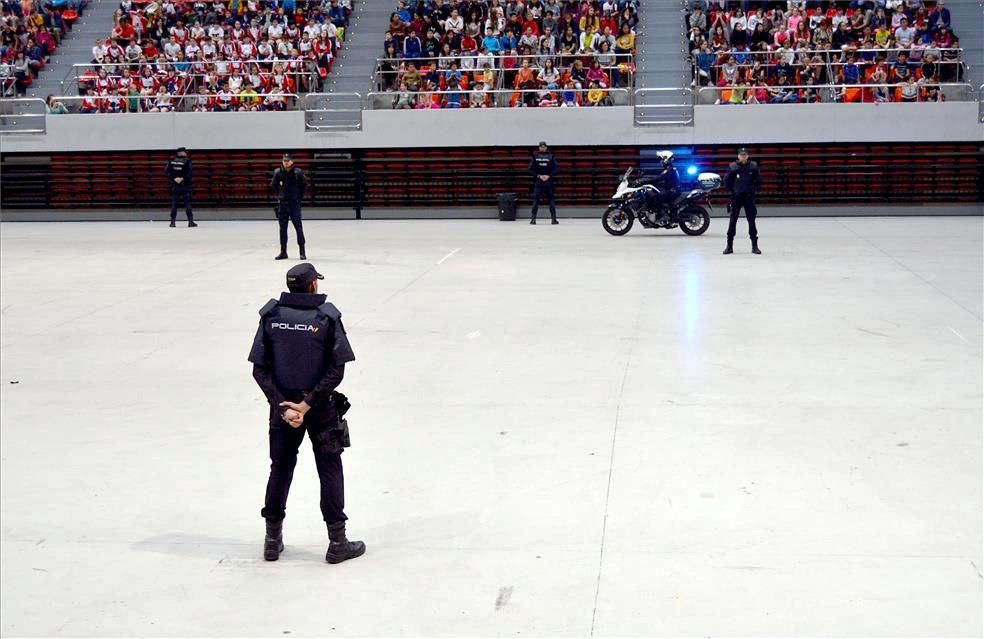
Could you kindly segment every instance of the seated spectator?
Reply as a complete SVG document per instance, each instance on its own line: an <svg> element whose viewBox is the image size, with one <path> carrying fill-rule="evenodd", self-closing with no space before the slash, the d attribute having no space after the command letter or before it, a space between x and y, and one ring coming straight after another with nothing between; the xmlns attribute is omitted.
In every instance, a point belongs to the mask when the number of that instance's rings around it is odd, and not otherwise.
<svg viewBox="0 0 984 639"><path fill-rule="evenodd" d="M769 103L775 104L782 103L794 103L799 102L799 95L795 90L790 88L786 75L779 75L773 85L768 90L769 96Z"/></svg>
<svg viewBox="0 0 984 639"><path fill-rule="evenodd" d="M415 102L414 96L410 91L408 86L405 82L401 82L399 86L399 91L393 99L392 108L397 110L408 109L413 109Z"/></svg>
<svg viewBox="0 0 984 639"><path fill-rule="evenodd" d="M613 102L607 91L596 82L591 82L591 83L587 92L587 102L589 106L611 106Z"/></svg>
<svg viewBox="0 0 984 639"><path fill-rule="evenodd" d="M46 99L46 113L55 115L68 113L68 110L62 102L58 101L54 95L48 95Z"/></svg>

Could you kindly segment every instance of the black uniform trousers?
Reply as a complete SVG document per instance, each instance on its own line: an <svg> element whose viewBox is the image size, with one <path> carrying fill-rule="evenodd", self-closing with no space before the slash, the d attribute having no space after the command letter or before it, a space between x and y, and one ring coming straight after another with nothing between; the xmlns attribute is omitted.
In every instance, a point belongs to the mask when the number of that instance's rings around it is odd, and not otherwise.
<svg viewBox="0 0 984 639"><path fill-rule="evenodd" d="M531 212L531 219L536 219L541 198L546 197L552 218L556 219L556 212L555 191L552 179L545 181L535 178L533 193L533 206Z"/></svg>
<svg viewBox="0 0 984 639"><path fill-rule="evenodd" d="M285 423L270 425L269 436L271 467L265 495L265 505L260 514L265 518L272 521L279 521L285 518L286 503L296 464L300 445L309 427L305 424L298 428L294 428ZM341 453L330 453L318 447L312 439L315 461L320 483L320 505L324 520L329 524L345 521L347 517L344 513L344 480Z"/></svg>
<svg viewBox="0 0 984 639"><path fill-rule="evenodd" d="M282 250L286 251L288 240L288 224L292 223L296 233L298 246L302 248L305 246L305 241L300 204L296 202L281 202L278 211L279 233L280 245Z"/></svg>
<svg viewBox="0 0 984 639"><path fill-rule="evenodd" d="M739 217L741 209L744 208L749 230L749 236L752 241L757 241L758 237L756 223L757 208L754 194L740 194L734 195L730 204L730 218L727 236L729 243L732 241L736 234L737 221Z"/></svg>
<svg viewBox="0 0 984 639"><path fill-rule="evenodd" d="M192 202L191 189L189 185L183 184L173 184L171 191L171 203L170 218L172 222L176 222L177 212L180 205L184 206L187 219L189 222L193 221Z"/></svg>

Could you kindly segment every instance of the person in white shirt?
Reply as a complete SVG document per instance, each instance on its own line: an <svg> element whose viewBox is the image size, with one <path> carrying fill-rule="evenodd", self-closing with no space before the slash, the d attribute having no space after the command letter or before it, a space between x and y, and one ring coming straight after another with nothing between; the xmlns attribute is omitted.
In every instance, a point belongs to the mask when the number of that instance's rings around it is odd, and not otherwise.
<svg viewBox="0 0 984 639"><path fill-rule="evenodd" d="M900 47L905 48L909 47L912 44L915 37L916 30L912 27L910 27L906 18L902 18L901 21L900 26L896 29L894 34L896 41Z"/></svg>
<svg viewBox="0 0 984 639"><path fill-rule="evenodd" d="M201 54L201 48L195 40L189 39L188 43L185 46L184 50L185 56L189 58L196 57ZM168 58L170 60L172 59L169 55ZM176 53L175 56L176 59Z"/></svg>
<svg viewBox="0 0 984 639"><path fill-rule="evenodd" d="M96 40L96 45L92 48L93 60L94 62L101 63L105 60L108 50L104 40Z"/></svg>
<svg viewBox="0 0 984 639"><path fill-rule="evenodd" d="M208 37L214 41L218 41L222 39L224 35L224 31L221 25L213 24L208 27L207 31Z"/></svg>
<svg viewBox="0 0 984 639"><path fill-rule="evenodd" d="M172 35L162 48L165 56L168 60L172 60L176 59L177 55L182 49L181 45L177 42L177 38ZM191 44L192 40L188 43Z"/></svg>
<svg viewBox="0 0 984 639"><path fill-rule="evenodd" d="M457 9L453 9L449 18L445 21L444 25L446 31L459 33L463 32L464 22Z"/></svg>
<svg viewBox="0 0 984 639"><path fill-rule="evenodd" d="M272 40L276 40L282 37L284 33L284 27L282 23L274 22L269 25L268 32L268 37Z"/></svg>
<svg viewBox="0 0 984 639"><path fill-rule="evenodd" d="M212 59L217 53L217 46L213 41L209 40L205 40L201 46L201 56L205 58Z"/></svg>

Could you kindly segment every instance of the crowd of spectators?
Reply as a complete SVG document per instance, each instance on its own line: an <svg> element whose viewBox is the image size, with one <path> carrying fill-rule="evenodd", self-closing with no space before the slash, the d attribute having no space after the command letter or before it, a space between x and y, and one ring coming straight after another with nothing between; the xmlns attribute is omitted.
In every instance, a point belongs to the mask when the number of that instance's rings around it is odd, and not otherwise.
<svg viewBox="0 0 984 639"><path fill-rule="evenodd" d="M377 73L379 90L393 92L392 107L396 109L487 107L502 103L519 107L549 107L602 106L614 104L611 89L631 86L634 71L635 29L638 22L637 0L400 0L390 20ZM497 100L495 92L504 90L504 100Z"/></svg>
<svg viewBox="0 0 984 639"><path fill-rule="evenodd" d="M958 39L951 29L951 16L943 0L782 0L695 0L686 18L697 86L713 86L716 104L824 102L942 101L946 97L939 84L963 79Z"/></svg>
<svg viewBox="0 0 984 639"><path fill-rule="evenodd" d="M122 0L109 38L97 40L92 49L92 70L80 79L80 113L143 111L163 112L177 109L196 111L250 111L285 110L296 94L319 89L329 72L351 14L351 0Z"/></svg>
<svg viewBox="0 0 984 639"><path fill-rule="evenodd" d="M40 0L3 0L0 4L0 97L23 96L54 53L65 34L84 9L84 3L80 0L72 0L71 5L64 0L53 3Z"/></svg>

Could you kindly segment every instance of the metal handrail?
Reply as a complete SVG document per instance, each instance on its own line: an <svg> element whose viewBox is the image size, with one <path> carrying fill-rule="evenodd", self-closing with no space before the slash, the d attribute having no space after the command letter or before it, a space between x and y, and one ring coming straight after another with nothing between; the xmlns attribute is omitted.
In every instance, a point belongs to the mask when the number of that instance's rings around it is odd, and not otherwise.
<svg viewBox="0 0 984 639"><path fill-rule="evenodd" d="M644 126L657 125L680 126L691 126L694 122L694 105L695 95L692 88L638 88L633 93L633 116L634 124ZM649 95L676 95L686 98L679 102L670 104L646 102L644 98ZM675 117L671 112L664 118L650 118L645 114L652 109L671 111L684 114L683 118Z"/></svg>
<svg viewBox="0 0 984 639"><path fill-rule="evenodd" d="M984 123L984 84L981 84L979 88L978 87L977 97L979 108L979 114L978 118L980 123Z"/></svg>
<svg viewBox="0 0 984 639"><path fill-rule="evenodd" d="M100 111L91 115L115 115L152 112L151 110L143 108L142 103L153 103L156 99L156 95L127 94L123 95L64 96L55 97L56 101L68 103L76 108L80 107L82 101L89 100L97 102L104 102L111 99L120 100L127 106L127 110L119 113L107 113ZM187 112L192 110L195 104L199 103L202 97L209 94L193 94L173 95L169 97L173 108L170 112ZM286 110L292 110L292 105L296 106L299 98L298 94L282 92L269 92L265 93L257 93L249 98L261 100L269 96L281 96L288 101ZM129 110L129 101L138 100L138 109L134 111Z"/></svg>
<svg viewBox="0 0 984 639"><path fill-rule="evenodd" d="M154 67L174 68L179 75L186 75L197 66L204 65L213 67L216 63L252 65L299 64L306 65L311 60L303 59L277 59L263 60L199 60L179 62L168 61L162 62L124 62L84 63L77 63L70 66L60 84L63 95L70 76L75 73L75 86L79 86L79 69L90 69L97 72L105 67L117 67L120 71L124 69L137 70L134 76L139 76L142 67ZM189 70L181 71L175 67L180 64L189 66ZM112 73L111 77L119 75L119 73ZM289 73L296 74L302 72L294 71Z"/></svg>
<svg viewBox="0 0 984 639"><path fill-rule="evenodd" d="M46 134L46 126L47 106L44 100L39 98L1 98L0 103L0 134ZM23 123L28 123L27 127L18 127ZM30 112L30 107L34 107L37 112Z"/></svg>
<svg viewBox="0 0 984 639"><path fill-rule="evenodd" d="M444 95L457 94L462 96L461 104L467 102L473 94L479 94L491 96L520 94L527 93L562 93L564 89L556 89L550 90L543 88L535 89L500 89L476 91L472 89L420 91L406 91L414 96L429 95ZM395 91L382 92L372 91L366 94L366 110L392 110L392 107L378 109L375 105L375 99L382 97L387 98L391 101L401 92ZM608 94L614 93L625 94L627 99L626 104L621 106L629 106L632 102L632 96L631 89L618 87L620 88L601 88L597 89ZM488 108L509 108L509 104L497 104L494 99ZM579 90L573 89L576 94L587 94L592 89L584 88ZM434 107L418 107L414 106L412 110L428 110ZM455 107L440 107L442 109L453 108ZM536 106L530 108L548 108ZM482 108L480 107L466 107L470 108Z"/></svg>
<svg viewBox="0 0 984 639"><path fill-rule="evenodd" d="M299 107L305 114L305 129L314 131L329 130L360 130L362 126L362 115L365 108L362 94L357 92L350 92L346 93L309 93L302 96ZM354 98L358 108L347 107L335 108L319 108L318 101L328 105L335 99L344 102L346 98ZM335 122L337 121L324 122L332 118L318 117L319 115L328 116L336 116L343 114L358 114L349 121Z"/></svg>
<svg viewBox="0 0 984 639"><path fill-rule="evenodd" d="M830 95L835 91L850 89L861 89L859 103L875 103L879 100L866 99L866 89L885 88L890 90L893 94L888 101L903 103L894 99L894 90L902 86L898 83L859 83L855 84L835 83L829 84L799 85L755 85L743 87L737 87L733 85L706 87L699 87L698 92L698 101L700 105L700 94L707 92L721 92L744 88L746 93L759 88L763 88L767 91L778 88L797 91L807 89L822 91ZM959 87L973 91L973 87L968 83L932 83L931 85L919 84L915 86L919 89L913 102L926 102L922 95L923 90L928 86L939 87L941 90L946 87ZM833 99L826 99L823 103L840 103L840 101Z"/></svg>

